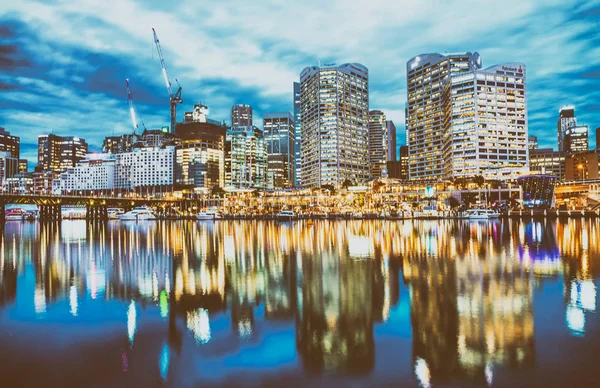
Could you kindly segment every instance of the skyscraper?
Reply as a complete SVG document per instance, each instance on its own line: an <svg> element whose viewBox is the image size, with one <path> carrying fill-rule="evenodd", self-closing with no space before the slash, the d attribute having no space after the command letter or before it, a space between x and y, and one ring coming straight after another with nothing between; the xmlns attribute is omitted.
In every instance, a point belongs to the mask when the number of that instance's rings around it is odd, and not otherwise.
<svg viewBox="0 0 600 388"><path fill-rule="evenodd" d="M20 154L20 138L16 136L13 136L2 127L0 127L0 153L9 152L11 157L19 159Z"/></svg>
<svg viewBox="0 0 600 388"><path fill-rule="evenodd" d="M589 147L589 130L588 126L582 125L576 125L571 127L567 128L564 134L564 147L565 151L569 154L587 151Z"/></svg>
<svg viewBox="0 0 600 388"><path fill-rule="evenodd" d="M294 118L289 112L278 112L276 113L265 113L263 118L264 138L267 150L267 171L273 175L273 188L288 188L294 186L294 177L295 155L294 156L295 136Z"/></svg>
<svg viewBox="0 0 600 388"><path fill-rule="evenodd" d="M388 138L388 156L387 161L397 161L397 146L396 131L396 127L393 121L387 119L386 123Z"/></svg>
<svg viewBox="0 0 600 388"><path fill-rule="evenodd" d="M567 129L571 128L576 126L576 118L574 110L574 106L562 106L559 111L559 117L557 125L558 149L560 151L566 151L566 147L564 145L564 139Z"/></svg>
<svg viewBox="0 0 600 388"><path fill-rule="evenodd" d="M225 154L225 176L226 186L238 189L265 188L266 183L267 161L266 145L264 139L263 132L253 126L239 126L228 129L226 133Z"/></svg>
<svg viewBox="0 0 600 388"><path fill-rule="evenodd" d="M252 106L245 104L237 104L232 106L231 113L231 119L232 127L243 126L253 126L253 117Z"/></svg>
<svg viewBox="0 0 600 388"><path fill-rule="evenodd" d="M88 150L88 145L84 138L74 137L64 137L50 134L48 135L42 135L38 136L38 164L37 169L40 171L45 171L64 172L67 168L76 166L77 162L84 159Z"/></svg>
<svg viewBox="0 0 600 388"><path fill-rule="evenodd" d="M297 188L301 186L302 167L301 148L301 90L299 82L293 82L293 92L294 96L293 100L294 114L295 138L294 149L295 165L295 169L294 184Z"/></svg>
<svg viewBox="0 0 600 388"><path fill-rule="evenodd" d="M448 82L449 78L481 68L481 59L478 53L468 53L442 55L436 53L422 54L413 58L407 62L407 112L406 117L407 145L409 149L409 171L410 179L439 179L443 177L443 158L442 151L443 143L442 136L444 123L442 94L444 87Z"/></svg>
<svg viewBox="0 0 600 388"><path fill-rule="evenodd" d="M361 64L353 63L339 66L331 65L306 67L300 74L301 88L302 142L302 187L319 187L326 184L340 186L347 178L356 183L366 182L369 176L368 128L369 112L368 69Z"/></svg>
<svg viewBox="0 0 600 388"><path fill-rule="evenodd" d="M596 128L596 149L599 150L600 150L600 127Z"/></svg>
<svg viewBox="0 0 600 388"><path fill-rule="evenodd" d="M384 113L379 110L371 110L369 113L369 150L370 172L371 177L375 177L378 178L382 176L382 168L386 167L386 162L391 159L388 158L389 149L387 121Z"/></svg>
<svg viewBox="0 0 600 388"><path fill-rule="evenodd" d="M529 150L534 150L538 149L538 140L537 136L530 135L528 139L528 146Z"/></svg>
<svg viewBox="0 0 600 388"><path fill-rule="evenodd" d="M526 72L525 65L520 63L506 63L453 76L445 83L442 94L444 110L442 115L443 129L443 142L444 178L448 178L483 176L487 179L502 180L515 179L521 175L528 173L528 136L526 88Z"/></svg>

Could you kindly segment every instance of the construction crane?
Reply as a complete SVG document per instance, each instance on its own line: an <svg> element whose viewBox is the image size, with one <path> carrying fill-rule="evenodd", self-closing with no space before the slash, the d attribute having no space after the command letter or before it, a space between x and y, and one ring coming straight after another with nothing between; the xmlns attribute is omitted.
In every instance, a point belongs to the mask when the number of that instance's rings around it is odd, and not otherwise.
<svg viewBox="0 0 600 388"><path fill-rule="evenodd" d="M157 48L158 55L161 63L163 77L165 81L169 95L170 103L170 129L172 134L175 130L176 120L176 114L177 104L183 102L181 95L182 89L177 79L176 80L178 87L177 91L173 94L171 83L169 79L160 43L154 28L152 28L154 37L154 41Z"/></svg>
<svg viewBox="0 0 600 388"><path fill-rule="evenodd" d="M139 116L139 115L136 110L134 105L133 100L131 89L129 83L129 79L126 79L126 88L129 106L129 109L133 127L134 131L134 134L136 134L138 127L139 129L136 116ZM145 130L146 128L140 116L140 118L140 120L142 124L143 129Z"/></svg>

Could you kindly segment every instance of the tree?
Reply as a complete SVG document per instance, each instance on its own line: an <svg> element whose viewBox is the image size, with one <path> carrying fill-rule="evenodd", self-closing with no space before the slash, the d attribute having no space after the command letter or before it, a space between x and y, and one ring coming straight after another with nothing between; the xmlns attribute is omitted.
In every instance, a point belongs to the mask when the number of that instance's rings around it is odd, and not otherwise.
<svg viewBox="0 0 600 388"><path fill-rule="evenodd" d="M354 184L350 179L347 179L342 183L342 187L345 189L349 189L347 188L354 185Z"/></svg>
<svg viewBox="0 0 600 388"><path fill-rule="evenodd" d="M224 196L225 192L225 190L219 186L217 185L216 185L212 187L211 192L211 196L221 198Z"/></svg>
<svg viewBox="0 0 600 388"><path fill-rule="evenodd" d="M485 180L483 176L479 175L473 178L473 183L477 184L478 187L483 187L485 183Z"/></svg>
<svg viewBox="0 0 600 388"><path fill-rule="evenodd" d="M452 210L460 206L460 202L455 198L453 197L449 197L448 199L448 203Z"/></svg>
<svg viewBox="0 0 600 388"><path fill-rule="evenodd" d="M335 187L331 184L324 184L326 185L322 185L321 188L323 191L327 191L332 195L336 194L335 193Z"/></svg>

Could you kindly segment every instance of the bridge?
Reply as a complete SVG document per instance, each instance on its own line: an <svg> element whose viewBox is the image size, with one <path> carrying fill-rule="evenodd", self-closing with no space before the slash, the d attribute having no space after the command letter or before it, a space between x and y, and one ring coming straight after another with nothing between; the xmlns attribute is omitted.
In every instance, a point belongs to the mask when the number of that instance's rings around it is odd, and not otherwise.
<svg viewBox="0 0 600 388"><path fill-rule="evenodd" d="M147 206L156 209L175 209L184 214L196 209L211 206L219 206L224 199L199 197L195 198L171 198L133 197L89 196L64 195L60 196L49 195L15 194L0 193L0 225L3 225L6 219L6 205L13 204L24 204L37 205L39 209L39 219L51 221L62 219L62 206L72 206L85 207L87 211L86 220L108 220L108 208L122 208L127 211L140 206Z"/></svg>

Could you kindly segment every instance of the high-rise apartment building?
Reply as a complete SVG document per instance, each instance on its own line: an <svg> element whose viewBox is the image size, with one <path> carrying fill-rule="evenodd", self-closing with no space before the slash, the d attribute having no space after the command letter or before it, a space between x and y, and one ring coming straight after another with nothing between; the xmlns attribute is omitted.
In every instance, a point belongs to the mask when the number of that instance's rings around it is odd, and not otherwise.
<svg viewBox="0 0 600 388"><path fill-rule="evenodd" d="M564 140L567 130L577 125L574 106L562 106L559 111L559 117L557 125L558 151L567 151L565 147Z"/></svg>
<svg viewBox="0 0 600 388"><path fill-rule="evenodd" d="M193 121L178 124L176 128L176 135L180 139L176 149L176 169L175 178L176 184L196 188L210 189L216 186L223 187L225 183L225 143L226 127L213 120L207 119L200 121Z"/></svg>
<svg viewBox="0 0 600 388"><path fill-rule="evenodd" d="M388 161L397 161L397 146L396 127L393 121L387 119L386 124L388 139Z"/></svg>
<svg viewBox="0 0 600 388"><path fill-rule="evenodd" d="M2 127L0 127L0 153L9 152L11 157L19 159L20 155L20 138L16 136L13 136L7 131Z"/></svg>
<svg viewBox="0 0 600 388"><path fill-rule="evenodd" d="M0 153L0 184L3 184L6 179L18 174L19 170L18 166L19 160L13 156L10 151L4 151Z"/></svg>
<svg viewBox="0 0 600 388"><path fill-rule="evenodd" d="M318 187L329 184L339 187L347 178L357 184L365 182L369 179L368 125L369 119L369 94L368 69L360 64L352 63L339 66L307 67L300 73L301 90L302 140L301 144L302 154L302 187Z"/></svg>
<svg viewBox="0 0 600 388"><path fill-rule="evenodd" d="M231 127L246 126L253 126L253 115L252 106L245 104L237 104L232 106L231 113Z"/></svg>
<svg viewBox="0 0 600 388"><path fill-rule="evenodd" d="M225 154L225 183L226 187L236 189L247 189L262 188L266 187L267 159L266 145L264 139L263 132L253 126L239 126L228 129L226 133Z"/></svg>
<svg viewBox="0 0 600 388"><path fill-rule="evenodd" d="M382 171L389 159L389 142L387 122L385 114L379 110L371 110L369 113L369 150L370 172L371 177L375 177L378 178L382 176Z"/></svg>
<svg viewBox="0 0 600 388"><path fill-rule="evenodd" d="M531 135L530 135L528 139L528 147L530 151L538 149L539 145L537 136Z"/></svg>
<svg viewBox="0 0 600 388"><path fill-rule="evenodd" d="M61 172L70 167L74 167L79 161L84 159L88 150L88 145L84 138L74 137L64 137L50 134L48 135L42 135L38 136L38 171L50 171Z"/></svg>
<svg viewBox="0 0 600 388"><path fill-rule="evenodd" d="M126 152L130 152L136 145L141 144L142 140L141 136L137 134L132 133L130 134L126 134L114 136L109 136L104 139L102 147L102 152L107 153L116 154Z"/></svg>
<svg viewBox="0 0 600 388"><path fill-rule="evenodd" d="M295 133L294 118L289 112L279 112L275 113L265 113L263 117L264 139L267 150L267 172L273 176L273 188L290 188L294 186L295 148Z"/></svg>
<svg viewBox="0 0 600 388"><path fill-rule="evenodd" d="M526 89L526 74L525 65L520 63L506 63L483 69L477 69L452 76L445 83L442 94L444 110L442 115L443 141L443 172L446 179L452 178L482 176L486 179L501 180L511 180L528 173L528 137Z"/></svg>
<svg viewBox="0 0 600 388"><path fill-rule="evenodd" d="M295 169L294 184L297 188L301 186L302 167L301 146L301 138L302 140L301 131L301 86L299 82L293 82L293 101L295 134L294 147Z"/></svg>
<svg viewBox="0 0 600 388"><path fill-rule="evenodd" d="M470 72L481 68L481 59L478 53L468 53L443 55L434 53L418 55L407 62L407 100L406 119L407 145L409 149L409 171L410 179L440 179L444 177L443 138L442 140L444 122L442 93L451 77Z"/></svg>
<svg viewBox="0 0 600 388"><path fill-rule="evenodd" d="M576 125L571 127L570 127L565 131L564 140L564 148L566 152L570 154L575 153L588 151L589 147L589 130L588 126L582 125Z"/></svg>

